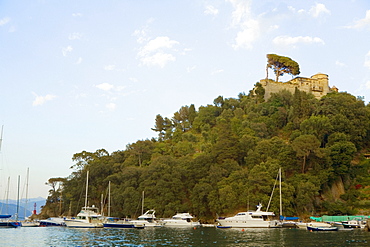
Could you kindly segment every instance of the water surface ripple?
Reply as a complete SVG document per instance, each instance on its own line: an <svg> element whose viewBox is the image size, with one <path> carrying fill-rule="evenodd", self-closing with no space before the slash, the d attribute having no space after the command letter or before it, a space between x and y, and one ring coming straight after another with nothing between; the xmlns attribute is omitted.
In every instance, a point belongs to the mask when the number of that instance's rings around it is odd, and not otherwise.
<svg viewBox="0 0 370 247"><path fill-rule="evenodd" d="M201 227L196 229L190 228L172 228L166 227L158 228L136 229L78 229L62 227L46 227L30 228L7 229L0 229L0 246L110 246L207 246L304 246L370 246L370 233L363 230L344 231L332 232L310 232L306 230L298 229L222 229Z"/></svg>

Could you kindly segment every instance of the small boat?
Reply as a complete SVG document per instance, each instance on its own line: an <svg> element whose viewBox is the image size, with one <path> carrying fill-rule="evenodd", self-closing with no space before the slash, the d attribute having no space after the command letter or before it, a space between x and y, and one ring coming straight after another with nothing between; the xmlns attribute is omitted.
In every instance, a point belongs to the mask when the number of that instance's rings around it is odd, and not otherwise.
<svg viewBox="0 0 370 247"><path fill-rule="evenodd" d="M298 228L298 224L297 220L299 220L299 217L287 217L280 215L280 221L281 227L286 228Z"/></svg>
<svg viewBox="0 0 370 247"><path fill-rule="evenodd" d="M332 227L334 226L326 227L317 227L307 226L307 230L312 231L338 231L338 227Z"/></svg>
<svg viewBox="0 0 370 247"><path fill-rule="evenodd" d="M41 220L39 222L39 226L42 227L60 226L66 226L64 220L64 218L52 217L47 219Z"/></svg>
<svg viewBox="0 0 370 247"><path fill-rule="evenodd" d="M202 227L215 227L218 225L214 224L201 224Z"/></svg>
<svg viewBox="0 0 370 247"><path fill-rule="evenodd" d="M165 219L163 220L164 226L171 226L188 227L186 226L193 227L198 227L202 225L198 222L191 220L194 218L188 213L178 213L175 215L170 219Z"/></svg>
<svg viewBox="0 0 370 247"><path fill-rule="evenodd" d="M38 227L40 226L40 222L34 221L23 221L22 223L21 221L21 226L24 227Z"/></svg>
<svg viewBox="0 0 370 247"><path fill-rule="evenodd" d="M233 228L230 226L226 226L218 225L215 227L223 229L229 228Z"/></svg>
<svg viewBox="0 0 370 247"><path fill-rule="evenodd" d="M355 220L349 220L351 221L346 221L342 222L343 227L347 229L351 229L362 228L361 223L359 221Z"/></svg>
<svg viewBox="0 0 370 247"><path fill-rule="evenodd" d="M283 228L298 228L298 226L297 222L291 221L283 221L280 223Z"/></svg>
<svg viewBox="0 0 370 247"><path fill-rule="evenodd" d="M332 225L328 223L324 222L297 222L297 224L298 228L305 229L307 229L308 225L310 227L331 227Z"/></svg>

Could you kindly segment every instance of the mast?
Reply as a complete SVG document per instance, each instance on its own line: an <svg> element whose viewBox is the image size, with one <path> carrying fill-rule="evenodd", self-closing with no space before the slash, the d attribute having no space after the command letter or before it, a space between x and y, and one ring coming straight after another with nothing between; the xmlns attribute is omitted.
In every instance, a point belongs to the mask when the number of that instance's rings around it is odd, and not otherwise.
<svg viewBox="0 0 370 247"><path fill-rule="evenodd" d="M8 178L8 182L6 194L6 214L9 214L8 211L9 194L10 188L10 175Z"/></svg>
<svg viewBox="0 0 370 247"><path fill-rule="evenodd" d="M142 191L142 214L144 214L144 191Z"/></svg>
<svg viewBox="0 0 370 247"><path fill-rule="evenodd" d="M29 181L29 168L27 168L26 184L26 197L25 204L24 213L24 217L26 220L26 215L28 200L28 187L29 183L28 185Z"/></svg>
<svg viewBox="0 0 370 247"><path fill-rule="evenodd" d="M18 221L19 211L19 196L20 190L19 192L20 182L20 175L18 175L18 186L17 201L17 206L16 217L16 221Z"/></svg>
<svg viewBox="0 0 370 247"><path fill-rule="evenodd" d="M101 197L101 207L99 208L101 208L100 212L101 210L101 215L105 216L104 215L104 204L103 199L104 201L104 196L102 192Z"/></svg>
<svg viewBox="0 0 370 247"><path fill-rule="evenodd" d="M85 210L87 207L87 203L88 189L88 183L89 175L89 171L87 171L86 185L85 200Z"/></svg>
<svg viewBox="0 0 370 247"><path fill-rule="evenodd" d="M110 198L111 196L111 189L110 191L111 187L110 189L111 183L111 181L109 181L108 188L108 217L110 217L111 203L110 205L111 201L110 200L112 199Z"/></svg>
<svg viewBox="0 0 370 247"><path fill-rule="evenodd" d="M280 216L283 216L282 207L282 194L281 179L281 166L279 169L279 182L280 198Z"/></svg>

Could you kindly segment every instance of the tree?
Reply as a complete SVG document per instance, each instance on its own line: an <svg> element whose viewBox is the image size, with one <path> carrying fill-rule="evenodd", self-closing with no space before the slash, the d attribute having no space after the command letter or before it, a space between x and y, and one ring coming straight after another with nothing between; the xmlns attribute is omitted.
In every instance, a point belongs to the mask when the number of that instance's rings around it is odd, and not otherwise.
<svg viewBox="0 0 370 247"><path fill-rule="evenodd" d="M306 168L306 164L307 158L311 155L309 154L314 154L317 156L321 156L319 146L320 148L320 141L313 135L302 135L298 137L292 142L292 144L293 150L297 152L297 157L301 157L303 158L303 162L301 172L305 174Z"/></svg>
<svg viewBox="0 0 370 247"><path fill-rule="evenodd" d="M283 76L284 74L299 75L300 73L299 64L290 58L288 57L281 56L274 54L267 54L268 63L267 66L266 71L269 68L273 69L273 70L276 75L276 82L278 82L278 80L279 76Z"/></svg>
<svg viewBox="0 0 370 247"><path fill-rule="evenodd" d="M164 127L164 122L165 122L163 118L159 113L156 117L155 122L155 124L154 128L150 128L154 131L159 132L158 135L159 136L158 140L161 141L163 140L165 125Z"/></svg>

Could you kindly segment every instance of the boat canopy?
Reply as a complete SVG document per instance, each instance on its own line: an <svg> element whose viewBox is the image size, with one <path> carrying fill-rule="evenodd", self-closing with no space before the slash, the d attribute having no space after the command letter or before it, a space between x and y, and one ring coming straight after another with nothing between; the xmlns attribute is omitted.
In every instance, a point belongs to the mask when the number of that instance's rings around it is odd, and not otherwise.
<svg viewBox="0 0 370 247"><path fill-rule="evenodd" d="M287 220L291 221L292 220L297 220L300 218L298 217L285 217L281 215L280 216L280 220Z"/></svg>

